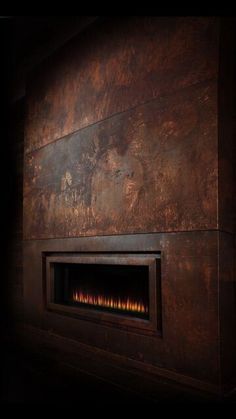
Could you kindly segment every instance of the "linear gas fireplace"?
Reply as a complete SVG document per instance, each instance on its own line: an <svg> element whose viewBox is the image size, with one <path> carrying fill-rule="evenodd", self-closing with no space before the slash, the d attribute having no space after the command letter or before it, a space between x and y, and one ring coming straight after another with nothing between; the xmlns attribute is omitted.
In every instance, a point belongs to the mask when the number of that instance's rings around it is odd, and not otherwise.
<svg viewBox="0 0 236 419"><path fill-rule="evenodd" d="M130 327L149 332L155 332L160 333L161 326L160 287L160 254L92 254L49 254L46 258L46 277L47 299L47 308L67 315L78 316L88 320L107 323L121 327Z"/></svg>

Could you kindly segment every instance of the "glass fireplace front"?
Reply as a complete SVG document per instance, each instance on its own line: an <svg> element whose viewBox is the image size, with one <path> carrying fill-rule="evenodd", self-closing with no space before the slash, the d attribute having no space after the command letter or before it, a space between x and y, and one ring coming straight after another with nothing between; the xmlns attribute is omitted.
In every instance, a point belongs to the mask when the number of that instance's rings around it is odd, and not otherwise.
<svg viewBox="0 0 236 419"><path fill-rule="evenodd" d="M149 277L148 266L96 264L84 264L54 263L54 303L70 306L81 307L88 309L93 309L131 316L149 319Z"/></svg>
<svg viewBox="0 0 236 419"><path fill-rule="evenodd" d="M112 253L75 253L71 254L61 253L51 253L46 255L46 308L50 311L54 311L63 314L108 325L114 325L121 328L132 328L143 333L161 333L161 287L160 254Z"/></svg>

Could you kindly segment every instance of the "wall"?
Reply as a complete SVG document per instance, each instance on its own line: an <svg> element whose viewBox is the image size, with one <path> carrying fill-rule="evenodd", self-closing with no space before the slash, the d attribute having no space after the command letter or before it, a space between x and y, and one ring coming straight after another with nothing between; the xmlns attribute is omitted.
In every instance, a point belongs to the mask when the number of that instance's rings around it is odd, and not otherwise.
<svg viewBox="0 0 236 419"><path fill-rule="evenodd" d="M6 190L5 200L4 204L7 208L7 212L4 218L4 226L2 232L2 236L4 244L4 253L6 250L6 255L4 255L3 262L5 269L2 282L5 286L6 298L6 311L5 316L7 333L9 333L16 321L19 322L23 320L23 250L22 246L23 240L23 172L24 150L24 131L25 109L24 98L13 104L8 110L7 117L8 122L6 135L7 149L7 153L3 153L4 159L3 164L5 168L4 179L4 190ZM4 235L6 228L6 237Z"/></svg>
<svg viewBox="0 0 236 419"><path fill-rule="evenodd" d="M223 221L229 192L231 214L232 200L231 192L232 174L228 175L229 189L225 192L222 186L231 147L225 151L225 160L221 149L228 124L221 124L221 85L225 86L224 73L219 65L224 44L221 21L217 18L136 18L106 19L95 23L49 58L31 74L27 89L27 118L25 130L25 168L24 173L25 309L29 323L55 332L150 365L157 366L218 386L221 382L221 361L226 358L220 347L219 314L224 313L229 290L219 304L219 272L225 271L218 252L225 248L222 230L233 236L234 228L231 222L229 231ZM143 238L136 233L157 233L146 246L162 251L163 340L140 338L103 327L94 326L45 312L43 296L41 253L45 251L88 249L89 236L118 236L127 233L134 249ZM228 258L226 269L232 273L227 275L233 288L232 256ZM235 300L232 296L229 310L231 319L235 319ZM233 321L222 342L226 342L233 329ZM97 243L99 249L106 248L102 237ZM221 329L226 330L226 321L221 322ZM111 237L111 242L116 249L117 241Z"/></svg>
<svg viewBox="0 0 236 419"><path fill-rule="evenodd" d="M235 382L236 372L236 297L236 238L235 234L236 230L236 198L236 172L235 168L236 146L235 139L236 129L235 118L236 104L235 100L236 74L236 46L235 21L227 19L221 22L220 58L219 73L219 100L218 107L219 111L218 126L218 147L219 175L218 186L219 204L218 208L219 218L219 300L220 322L220 349L222 369L222 380L226 382Z"/></svg>
<svg viewBox="0 0 236 419"><path fill-rule="evenodd" d="M217 19L156 18L148 19L137 18L99 24L63 49L34 74L28 89L28 121L26 125L26 165L24 198L27 215L24 225L26 239L138 232L206 230L217 228ZM40 212L40 221L33 214Z"/></svg>

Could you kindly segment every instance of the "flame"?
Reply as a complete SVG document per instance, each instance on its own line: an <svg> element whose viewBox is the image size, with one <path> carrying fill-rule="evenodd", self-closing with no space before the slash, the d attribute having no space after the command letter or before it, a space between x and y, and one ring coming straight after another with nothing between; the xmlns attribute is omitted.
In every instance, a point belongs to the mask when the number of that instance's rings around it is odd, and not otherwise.
<svg viewBox="0 0 236 419"><path fill-rule="evenodd" d="M97 296L88 294L81 291L75 291L73 294L73 301L76 302L97 306L127 311L142 313L148 313L148 307L141 302L136 301L129 298L125 299L109 297L106 297L102 295Z"/></svg>

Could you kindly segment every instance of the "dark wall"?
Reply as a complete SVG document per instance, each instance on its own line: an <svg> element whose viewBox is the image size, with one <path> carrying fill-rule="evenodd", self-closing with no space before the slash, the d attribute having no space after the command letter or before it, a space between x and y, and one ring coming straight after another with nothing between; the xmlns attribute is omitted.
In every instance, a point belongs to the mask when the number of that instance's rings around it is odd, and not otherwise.
<svg viewBox="0 0 236 419"><path fill-rule="evenodd" d="M24 299L27 322L97 347L152 365L159 366L216 385L221 385L234 378L235 348L235 295L233 204L233 152L232 132L235 116L228 117L233 83L233 77L228 74L234 52L232 21L215 18L125 18L113 20L105 19L92 25L35 69L28 78L25 145L24 196L24 240L25 256ZM75 251L82 248L76 238L83 236L111 235L141 233L158 233L153 239L162 251L163 340L137 337L131 333L127 335L110 328L100 327L48 313L43 306L43 287L41 271L41 251L63 250Z"/></svg>
<svg viewBox="0 0 236 419"><path fill-rule="evenodd" d="M12 334L16 319L22 320L23 282L22 243L23 236L22 232L23 228L23 164L24 130L25 117L24 106L24 99L11 102L10 95L11 86L14 82L13 72L13 65L11 50L12 40L12 36L9 30L9 22L2 18L0 24L1 69L0 67L1 89L1 166L1 236L1 325L4 331L1 337L7 334Z"/></svg>
<svg viewBox="0 0 236 419"><path fill-rule="evenodd" d="M23 273L22 261L23 217L23 180L25 109L25 84L30 70L36 66L87 25L94 21L96 17L73 16L69 17L38 16L2 16L0 22L0 39L1 61L0 71L1 87L1 180L1 216L2 264L1 296L3 296L1 306L1 323L7 333L14 325L16 321L22 321Z"/></svg>
<svg viewBox="0 0 236 419"><path fill-rule="evenodd" d="M8 179L9 196L8 227L8 245L7 274L8 280L7 284L8 296L8 300L12 321L22 321L23 309L23 257L22 253L23 235L23 172L24 150L24 132L25 110L24 98L13 104L9 110L10 123L8 127L9 131L9 159L11 170Z"/></svg>
<svg viewBox="0 0 236 419"><path fill-rule="evenodd" d="M236 52L236 29L235 20L223 19L221 22L220 55L219 70L219 102L218 107L219 111L218 132L219 188L219 204L218 211L220 236L219 237L219 270L220 274L219 293L220 326L221 346L222 375L225 382L235 381L236 369L236 234L236 167L235 163L236 155Z"/></svg>

